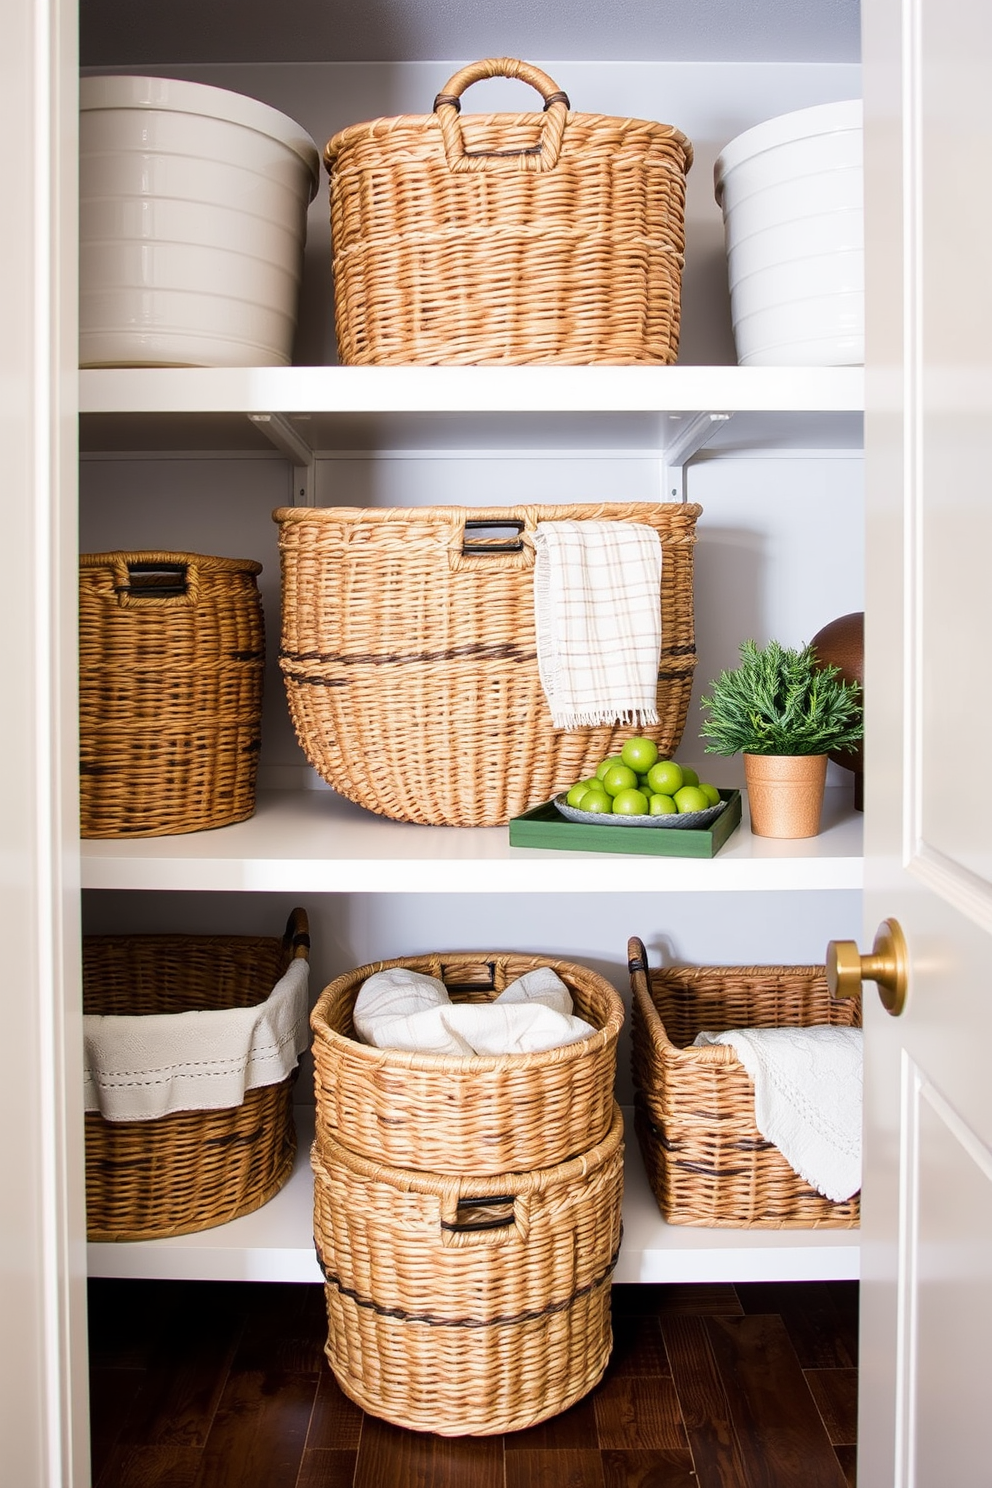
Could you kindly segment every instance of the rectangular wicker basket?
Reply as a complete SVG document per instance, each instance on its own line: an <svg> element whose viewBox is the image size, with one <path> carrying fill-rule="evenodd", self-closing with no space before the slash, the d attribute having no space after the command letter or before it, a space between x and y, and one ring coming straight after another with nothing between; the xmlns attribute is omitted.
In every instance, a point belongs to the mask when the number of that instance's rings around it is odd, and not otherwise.
<svg viewBox="0 0 992 1488"><path fill-rule="evenodd" d="M635 1087L635 1128L650 1183L663 1217L672 1224L738 1228L853 1228L859 1224L859 1194L844 1202L831 1202L799 1177L773 1145L763 1139L755 1124L753 1083L732 1049L725 1046L690 1047L700 1031L724 1032L732 1028L815 1025L860 1026L860 1003L831 998L821 966L676 966L650 971L642 941L632 937L627 948L632 995L633 1076Z"/></svg>
<svg viewBox="0 0 992 1488"><path fill-rule="evenodd" d="M248 1090L241 1105L229 1108L180 1111L154 1120L110 1121L94 1110L85 1114L87 1234L90 1241L130 1241L185 1234L217 1226L255 1210L272 1198L290 1177L297 1148L291 1101L296 1072L279 1083ZM83 1011L101 1016L172 1014L256 1005L265 1001L293 958L308 956L309 939L306 913L297 908L291 916L283 937L180 935L88 935L83 938Z"/></svg>
<svg viewBox="0 0 992 1488"><path fill-rule="evenodd" d="M484 1174L549 1167L604 1140L613 1116L617 1040L624 1015L621 997L604 978L586 967L547 956L500 952L454 952L382 961L360 967L334 980L321 994L312 1012L317 1138L337 1141L353 1151L398 1167L455 1175ZM598 1031L577 1042L541 1052L481 1056L427 1054L377 1048L357 1040L352 1020L355 1003L364 981L377 971L400 966L442 980L454 1000L491 1001L512 981L537 967L550 967L568 987L576 1013Z"/></svg>
<svg viewBox="0 0 992 1488"><path fill-rule="evenodd" d="M297 738L311 764L336 791L365 808L396 819L434 825L500 825L590 773L632 733L629 724L555 731L539 675L534 620L534 530L539 522L597 520L643 523L658 532L662 544L661 645L657 694L658 724L641 729L664 754L674 754L685 726L694 672L693 556L699 505L673 503L593 503L562 506L277 509L282 579L282 643L280 661Z"/></svg>
<svg viewBox="0 0 992 1488"><path fill-rule="evenodd" d="M264 632L256 562L187 553L109 552L81 556L79 574L81 836L85 838L145 837L190 832L243 820L253 814L261 726Z"/></svg>
<svg viewBox="0 0 992 1488"><path fill-rule="evenodd" d="M564 1410L592 1389L603 1375L611 1350L610 1283L620 1244L623 1177L622 1119L616 1106L602 1142L551 1168L470 1178L404 1171L358 1155L320 1135L311 1153L315 1179L314 1236L325 1278L328 1319L327 1359L342 1390L365 1410L405 1428L447 1435L488 1435L525 1428Z"/></svg>
<svg viewBox="0 0 992 1488"><path fill-rule="evenodd" d="M678 349L684 241L685 176L692 162L692 145L670 124L571 111L568 98L542 70L511 57L476 61L449 78L429 114L377 119L344 129L330 140L323 155L329 174L336 324L340 361L352 364L673 363ZM541 93L545 111L460 116L460 96L473 82L490 77L520 78Z"/></svg>

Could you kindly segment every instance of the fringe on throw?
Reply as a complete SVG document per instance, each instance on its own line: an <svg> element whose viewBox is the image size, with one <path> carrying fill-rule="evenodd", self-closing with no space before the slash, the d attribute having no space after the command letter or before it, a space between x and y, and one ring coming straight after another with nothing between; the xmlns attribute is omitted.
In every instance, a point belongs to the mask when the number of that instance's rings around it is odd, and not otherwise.
<svg viewBox="0 0 992 1488"><path fill-rule="evenodd" d="M554 729L569 731L584 728L620 725L634 727L643 727L656 725L660 722L657 710L653 709L633 709L620 711L607 709L580 710L576 709L555 710L552 715Z"/></svg>

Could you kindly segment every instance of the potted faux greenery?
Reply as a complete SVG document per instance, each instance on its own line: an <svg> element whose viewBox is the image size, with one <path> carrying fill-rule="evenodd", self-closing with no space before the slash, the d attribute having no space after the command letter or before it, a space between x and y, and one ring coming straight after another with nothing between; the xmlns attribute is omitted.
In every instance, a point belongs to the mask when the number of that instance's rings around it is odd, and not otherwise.
<svg viewBox="0 0 992 1488"><path fill-rule="evenodd" d="M721 674L700 702L707 715L700 735L707 742L707 752L725 756L743 753L752 829L756 834L773 837L809 837L818 833L828 753L855 745L864 733L860 685L843 680L837 667L821 665L811 644L796 650L772 641L761 649L750 639L740 645L740 665Z"/></svg>

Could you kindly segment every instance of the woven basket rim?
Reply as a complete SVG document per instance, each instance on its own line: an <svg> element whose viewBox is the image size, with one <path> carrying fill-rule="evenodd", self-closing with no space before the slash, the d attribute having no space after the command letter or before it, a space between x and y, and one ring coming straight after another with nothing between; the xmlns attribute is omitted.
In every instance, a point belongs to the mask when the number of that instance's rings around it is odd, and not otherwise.
<svg viewBox="0 0 992 1488"><path fill-rule="evenodd" d="M569 1063L605 1048L615 1040L623 1024L625 1015L622 998L610 982L590 968L553 957L525 952L490 951L486 952L441 952L426 956L403 957L367 964L332 980L321 992L310 1014L310 1026L316 1037L331 1050L337 1049L372 1066L388 1064L395 1068L439 1073L476 1075L511 1067L520 1070L536 1070ZM351 983L357 987L368 977L380 970L414 967L437 956L442 960L469 959L474 962L497 960L512 956L526 956L541 965L574 966L585 975L595 978L610 994L610 1010L606 1023L592 1035L548 1050L520 1053L453 1055L380 1048L332 1030L326 1020L326 1009L343 985Z"/></svg>
<svg viewBox="0 0 992 1488"><path fill-rule="evenodd" d="M440 1174L428 1170L399 1168L364 1155L346 1146L324 1130L318 1134L311 1147L311 1164L315 1171L326 1169L325 1153L359 1178L373 1182L382 1182L401 1191L443 1197L455 1192L468 1192L477 1197L498 1195L512 1189L515 1197L538 1194L562 1184L575 1182L608 1163L623 1146L625 1130L623 1112L614 1100L610 1124L604 1136L590 1148L548 1167L504 1171L494 1174Z"/></svg>
<svg viewBox="0 0 992 1488"><path fill-rule="evenodd" d="M370 132L381 131L387 144L387 135L406 130L423 132L427 128L436 129L440 137L440 125L436 111L390 116L378 116L344 127L329 138L322 153L324 167L330 172L338 155L354 141L366 138ZM685 157L684 170L687 174L693 164L694 152L692 142L686 134L676 126L660 121L625 115L608 115L596 112L568 109L565 116L565 127L592 128L605 124L612 127L622 124L633 133L646 131L655 134L681 148ZM536 108L532 110L471 112L465 115L475 128L514 128L543 119L542 109Z"/></svg>
<svg viewBox="0 0 992 1488"><path fill-rule="evenodd" d="M201 553L153 549L149 550L116 550L79 554L79 564L81 568L92 568L127 562L152 563L193 563L203 568L226 572L243 572L258 574L263 571L263 565L256 560L221 557Z"/></svg>
<svg viewBox="0 0 992 1488"><path fill-rule="evenodd" d="M675 963L656 968L649 967L642 943L634 938L629 945L629 964L632 993L642 1015L648 1036L667 1060L708 1065L744 1068L735 1050L727 1045L680 1046L671 1040L651 992L652 981L657 978L688 976L689 980L718 975L748 980L777 975L787 976L796 980L824 980L825 968L823 964L771 964Z"/></svg>
<svg viewBox="0 0 992 1488"><path fill-rule="evenodd" d="M496 522L504 518L532 519L545 519L542 514L567 511L573 514L578 506L592 519L604 508L623 508L625 512L664 512L684 514L687 526L693 524L702 513L703 507L696 503L668 501L592 501L587 503L523 503L514 505L475 507L456 504L439 504L414 507L373 507L351 506L310 507L288 506L274 508L272 515L273 522L281 523L331 524L341 522L358 522L387 526L392 523L444 517L456 522L465 518Z"/></svg>

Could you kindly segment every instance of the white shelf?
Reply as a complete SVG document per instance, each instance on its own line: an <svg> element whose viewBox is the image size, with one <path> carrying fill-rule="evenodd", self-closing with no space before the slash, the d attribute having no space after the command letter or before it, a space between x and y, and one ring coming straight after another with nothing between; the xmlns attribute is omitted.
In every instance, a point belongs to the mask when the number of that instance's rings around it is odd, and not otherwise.
<svg viewBox="0 0 992 1488"><path fill-rule="evenodd" d="M264 450L271 447L251 415L276 414L295 421L295 432L315 453L367 448L482 448L678 450L688 433L692 450L708 443L723 451L760 445L859 448L865 383L862 368L744 368L733 366L618 367L301 367L93 369L80 372L81 444L86 451L188 448ZM699 414L733 414L698 433L693 422Z"/></svg>
<svg viewBox="0 0 992 1488"><path fill-rule="evenodd" d="M624 1237L615 1278L616 1283L721 1282L858 1279L860 1256L858 1232L843 1230L796 1231L726 1230L669 1226L662 1220L649 1187L633 1134L628 1132L625 1178ZM312 1179L308 1153L313 1131L313 1111L303 1107L297 1109L299 1140L297 1163L290 1181L274 1199L253 1214L214 1229L168 1239L88 1246L89 1276L170 1280L321 1282L312 1241Z"/></svg>
<svg viewBox="0 0 992 1488"><path fill-rule="evenodd" d="M506 828L450 828L397 823L374 815L326 790L260 792L255 815L246 822L200 833L132 840L86 840L81 844L83 888L152 891L330 893L337 892L500 893L764 891L858 889L863 885L862 817L852 809L849 788L828 788L818 837L784 841L756 837L749 831L746 801L742 824L714 859L698 860L510 847Z"/></svg>
<svg viewBox="0 0 992 1488"><path fill-rule="evenodd" d="M704 410L852 412L864 409L863 368L692 366L667 367L318 367L90 369L79 373L80 411L84 414L110 414L218 412L458 412L696 412Z"/></svg>

